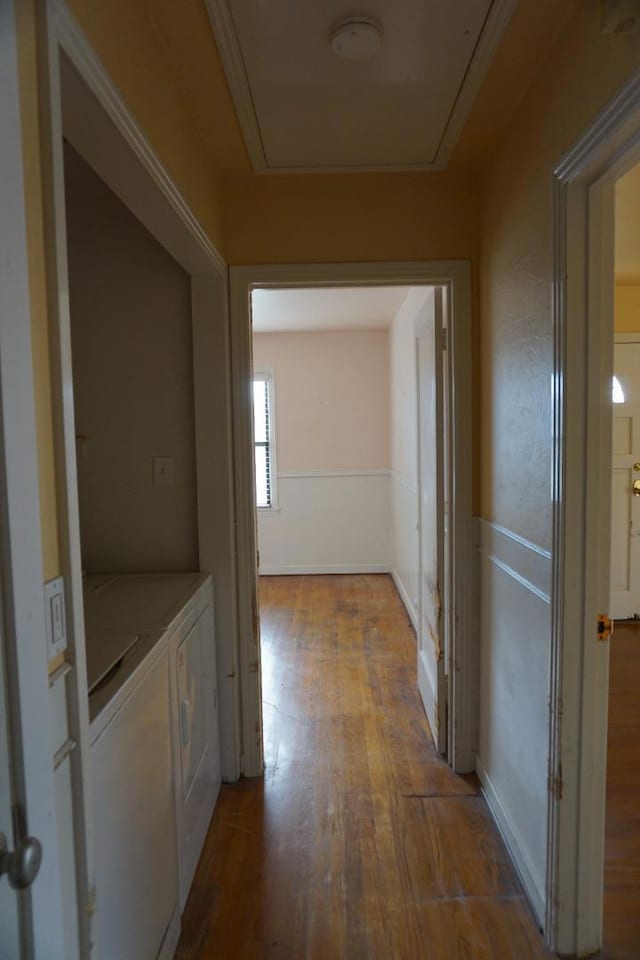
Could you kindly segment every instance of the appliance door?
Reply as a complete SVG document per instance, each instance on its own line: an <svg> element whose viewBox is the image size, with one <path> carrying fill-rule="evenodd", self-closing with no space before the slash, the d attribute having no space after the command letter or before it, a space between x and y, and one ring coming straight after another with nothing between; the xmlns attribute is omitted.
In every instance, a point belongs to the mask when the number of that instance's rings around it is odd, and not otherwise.
<svg viewBox="0 0 640 960"><path fill-rule="evenodd" d="M99 956L116 960L155 960L177 905L177 865L175 812L171 763L168 652L167 648L154 663L92 746L92 770L95 806L96 882L96 937Z"/></svg>

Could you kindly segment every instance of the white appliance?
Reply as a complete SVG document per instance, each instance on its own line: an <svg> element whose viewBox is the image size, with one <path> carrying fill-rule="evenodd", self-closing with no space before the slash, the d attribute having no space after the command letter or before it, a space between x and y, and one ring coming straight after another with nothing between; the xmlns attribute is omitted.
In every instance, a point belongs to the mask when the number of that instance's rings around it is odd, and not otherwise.
<svg viewBox="0 0 640 960"><path fill-rule="evenodd" d="M209 574L144 575L92 575L85 577L84 590L87 657L90 700L92 777L95 821L96 906L95 937L100 956L122 960L163 960L173 956L179 933L179 921L218 794L220 783L212 584Z"/></svg>

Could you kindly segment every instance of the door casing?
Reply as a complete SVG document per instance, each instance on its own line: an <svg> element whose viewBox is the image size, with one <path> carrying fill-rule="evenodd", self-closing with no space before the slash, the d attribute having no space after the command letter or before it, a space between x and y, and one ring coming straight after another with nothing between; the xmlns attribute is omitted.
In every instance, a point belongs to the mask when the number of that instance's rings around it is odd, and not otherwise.
<svg viewBox="0 0 640 960"><path fill-rule="evenodd" d="M640 74L638 70L558 164L553 175L554 239L552 318L554 330L552 488L553 510L552 602L549 778L550 804L548 821L545 937L551 948L562 954L584 956L597 952L602 942L602 919L608 680L608 643L597 640L596 616L609 610L611 479L611 379L613 371L613 242L614 184L640 157Z"/></svg>
<svg viewBox="0 0 640 960"><path fill-rule="evenodd" d="M456 669L451 673L449 710L452 721L448 760L459 773L474 771L477 746L478 651L472 613L472 570L471 331L470 263L463 261L421 261L403 262L249 265L230 267L230 289L234 451L238 537L238 618L242 704L243 753L242 771L245 776L259 776L263 770L259 632L257 600L256 519L253 489L253 446L250 384L252 375L250 299L252 288L286 288L399 285L443 287L446 297L450 338L452 380L451 391L452 478L453 504L450 529L452 584L452 606L456 628L451 647Z"/></svg>

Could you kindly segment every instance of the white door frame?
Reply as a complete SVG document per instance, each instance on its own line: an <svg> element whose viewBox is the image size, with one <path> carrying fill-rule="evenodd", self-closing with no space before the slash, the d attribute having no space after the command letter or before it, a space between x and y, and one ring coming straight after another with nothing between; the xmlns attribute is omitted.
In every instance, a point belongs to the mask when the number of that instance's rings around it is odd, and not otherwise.
<svg viewBox="0 0 640 960"><path fill-rule="evenodd" d="M560 162L554 172L554 250L553 283L554 362L553 379L553 511L551 688L550 695L550 806L548 827L546 939L559 953L582 956L598 951L601 941L608 679L608 643L597 640L596 617L609 609L611 479L611 379L613 367L613 222L615 181L640 158L640 71L637 72Z"/></svg>
<svg viewBox="0 0 640 960"><path fill-rule="evenodd" d="M43 157L48 297L61 572L65 578L69 655L75 669L66 677L70 734L80 746L73 754L74 820L81 951L82 958L92 956L91 915L94 897L93 828L89 784L89 731L73 399L64 187L63 135L191 277L196 430L198 526L200 569L214 574L217 663L223 779L235 780L240 772L240 710L237 651L233 477L231 447L230 347L226 266L118 92L63 0L47 0L44 19L39 24Z"/></svg>
<svg viewBox="0 0 640 960"><path fill-rule="evenodd" d="M34 402L34 383L24 204L24 191L16 27L13 0L0 0L0 181L2 188L0 231L0 564L2 576L3 624L0 628L0 644L4 636L14 768L14 804L25 811L27 831L41 840L43 851L42 867L30 891L23 898L22 927L29 958L63 960L65 951L60 890L60 863L57 830L52 744L49 737L50 713L45 627L38 468ZM10 844L15 841L10 822L0 825ZM8 884L6 877L0 877L0 884Z"/></svg>
<svg viewBox="0 0 640 960"><path fill-rule="evenodd" d="M472 623L472 516L470 268L466 261L403 262L252 265L230 267L230 304L231 312L234 456L235 460L238 534L238 581L240 660L244 740L242 770L248 777L263 773L262 725L256 555L256 513L254 501L252 416L251 403L251 327L250 296L253 288L289 288L351 286L425 285L446 287L451 329L452 368L454 372L451 414L454 442L452 480L455 509L451 516L454 621L457 631L452 645L456 669L451 671L450 710L454 714L449 760L459 773L474 771L477 746L478 650Z"/></svg>

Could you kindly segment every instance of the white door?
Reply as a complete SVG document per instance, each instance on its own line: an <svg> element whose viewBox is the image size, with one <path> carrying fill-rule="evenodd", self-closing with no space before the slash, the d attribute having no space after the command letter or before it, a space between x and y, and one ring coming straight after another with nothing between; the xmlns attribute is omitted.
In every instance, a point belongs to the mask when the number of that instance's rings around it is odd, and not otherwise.
<svg viewBox="0 0 640 960"><path fill-rule="evenodd" d="M33 397L33 377L28 286L15 18L14 0L0 0L0 289L0 542L1 592L4 603L0 629L0 832L5 836L9 854L21 849L29 833L42 841L43 861L31 887L17 894L4 875L0 877L0 957L14 960L65 960L58 851L45 634L37 454ZM9 743L13 778L9 778Z"/></svg>
<svg viewBox="0 0 640 960"><path fill-rule="evenodd" d="M636 342L616 342L614 349L613 428L611 559L611 587L610 616L619 620L640 615L640 334Z"/></svg>
<svg viewBox="0 0 640 960"><path fill-rule="evenodd" d="M13 840L11 825L11 787L12 781L9 756L9 733L6 707L4 655L4 641L0 621L0 845L3 840L10 845ZM19 917L18 912L19 900L5 877L0 882L0 957L20 957Z"/></svg>
<svg viewBox="0 0 640 960"><path fill-rule="evenodd" d="M419 540L418 684L436 748L443 755L447 748L447 686L445 666L443 601L445 594L444 571L444 522L443 363L444 332L442 326L442 295L440 289L429 289L426 300L415 321L417 375L418 431L418 518Z"/></svg>

